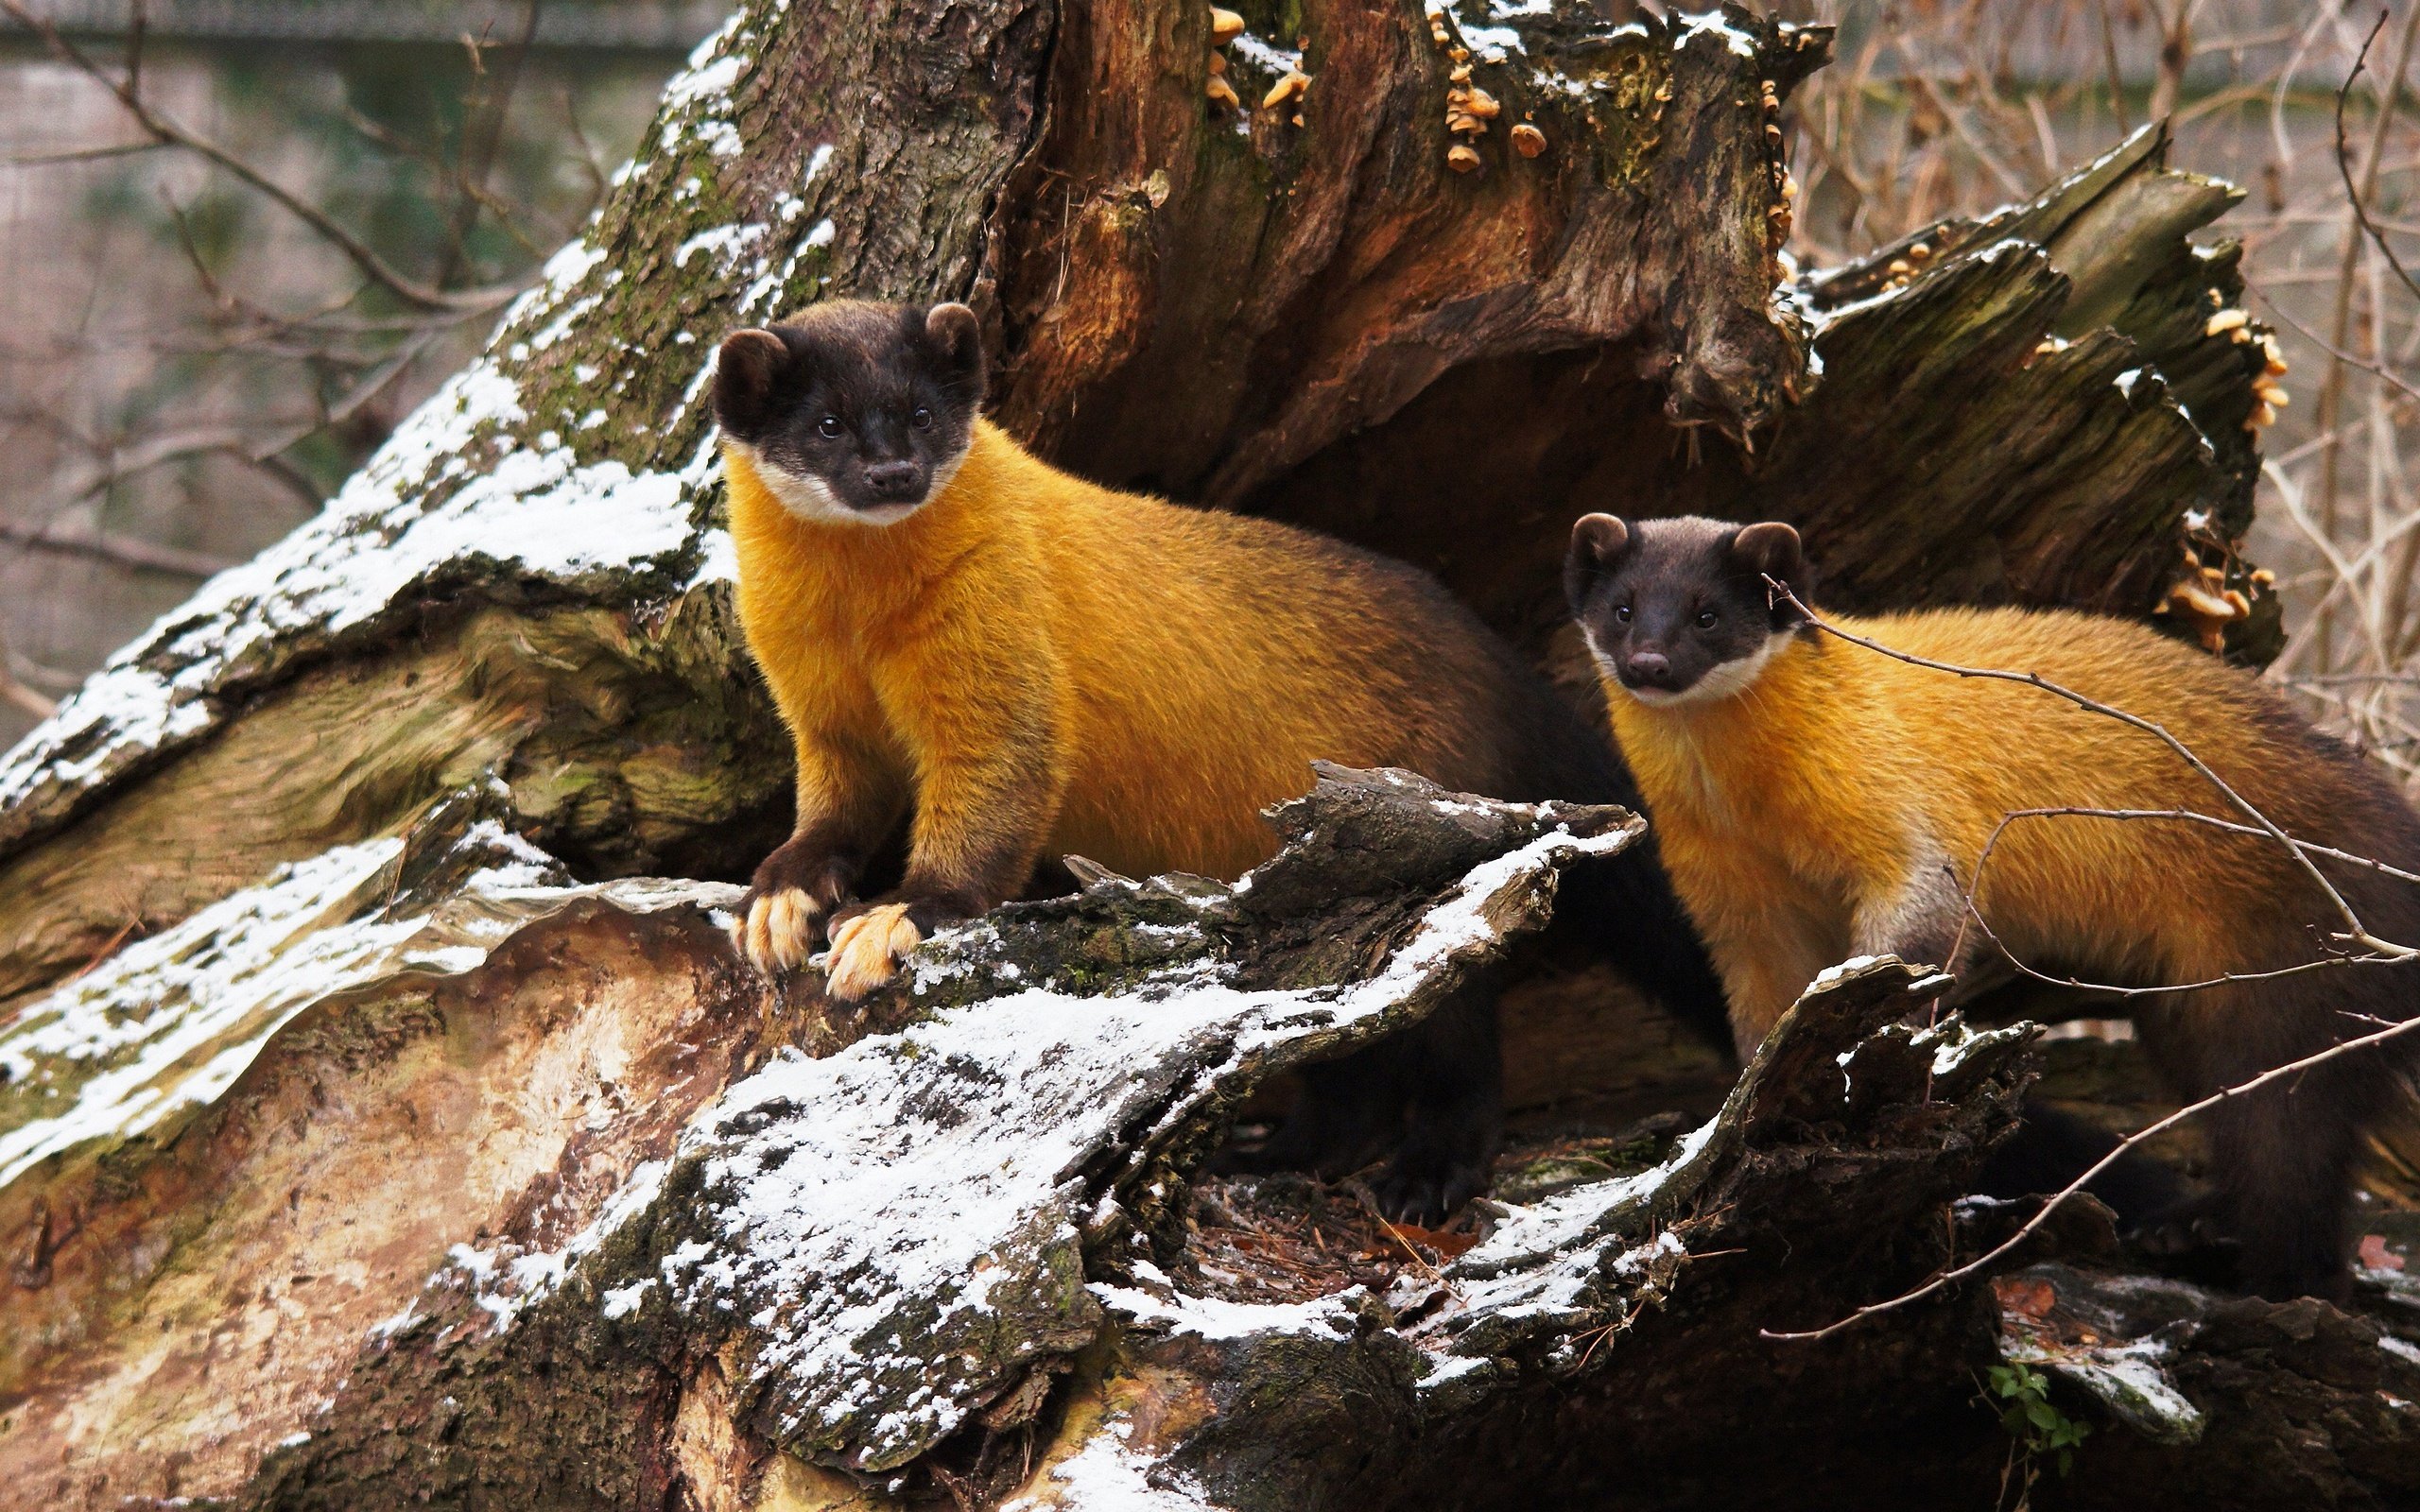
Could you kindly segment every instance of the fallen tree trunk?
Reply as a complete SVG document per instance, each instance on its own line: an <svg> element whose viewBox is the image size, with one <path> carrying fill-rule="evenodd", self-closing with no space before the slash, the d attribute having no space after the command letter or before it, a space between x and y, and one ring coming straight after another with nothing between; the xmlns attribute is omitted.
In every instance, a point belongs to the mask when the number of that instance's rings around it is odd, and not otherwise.
<svg viewBox="0 0 2420 1512"><path fill-rule="evenodd" d="M1243 889L1195 880L1100 881L1074 899L1011 907L931 944L905 988L853 1014L739 969L715 912L786 820L786 746L737 646L702 390L716 336L835 293L973 300L988 322L1001 421L1046 455L1100 478L1319 525L1428 565L1545 662L1570 667L1554 563L1582 508L1782 516L1804 525L1844 609L1975 598L2150 611L2206 562L2249 612L2178 623L2256 661L2275 649L2275 618L2234 545L2249 519L2256 341L2235 339L2233 252L2187 246L2232 191L2166 169L2156 129L1999 216L1933 230L1858 266L1790 280L1776 114L1825 37L1737 12L1611 27L1586 9L1246 5L1246 34L1216 47L1207 7L752 3L699 53L596 225L320 518L160 623L0 765L0 1233L16 1235L0 1365L0 1482L59 1507L191 1497L246 1505L832 1506L1038 1504L1646 1505L1977 1494L2012 1452L1974 1377L2002 1357L2048 1362L2066 1407L2110 1424L2068 1494L2142 1508L2252 1485L2393 1499L2420 1395L2387 1292L2370 1319L2124 1287L2104 1236L2070 1223L2048 1290L1975 1287L1817 1345L1771 1341L1910 1282L2006 1216L1950 1207L2026 1079L2026 1033L1894 1028L1920 973L1866 962L1816 991L1744 1077L1592 968L1532 943L1561 869L1629 842L1626 816L1449 800L1400 780L1337 773L1280 819L1290 844ZM1533 1109L1478 1230L1407 1234L1307 1182L1201 1179L1206 1152L1295 1066L1409 1022L1467 972L1508 958L1510 1082ZM1241 107L1204 99L1215 51Z"/></svg>

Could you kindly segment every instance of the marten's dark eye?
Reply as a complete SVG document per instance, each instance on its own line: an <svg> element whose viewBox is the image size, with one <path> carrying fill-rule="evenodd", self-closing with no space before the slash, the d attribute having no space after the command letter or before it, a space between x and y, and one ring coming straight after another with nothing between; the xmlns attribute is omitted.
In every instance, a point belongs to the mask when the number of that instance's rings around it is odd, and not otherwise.
<svg viewBox="0 0 2420 1512"><path fill-rule="evenodd" d="M916 430L929 430L934 422L933 415L927 408L918 407L910 414L909 422Z"/></svg>
<svg viewBox="0 0 2420 1512"><path fill-rule="evenodd" d="M1703 629L1712 628L1716 625L1718 618L1716 612L1710 610L1700 611L1696 618L1696 625Z"/></svg>
<svg viewBox="0 0 2420 1512"><path fill-rule="evenodd" d="M1618 622L1627 623L1631 622L1633 611L1631 606L1625 605L1616 606L1614 611L1615 617Z"/></svg>
<svg viewBox="0 0 2420 1512"><path fill-rule="evenodd" d="M827 414L818 421L817 430L820 435L828 439L838 438L842 433L842 423L837 416Z"/></svg>

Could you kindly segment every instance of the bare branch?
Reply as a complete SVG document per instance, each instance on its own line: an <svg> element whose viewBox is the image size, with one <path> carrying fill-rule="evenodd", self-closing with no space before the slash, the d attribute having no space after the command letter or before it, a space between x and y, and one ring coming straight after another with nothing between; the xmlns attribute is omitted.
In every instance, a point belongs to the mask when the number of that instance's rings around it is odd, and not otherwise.
<svg viewBox="0 0 2420 1512"><path fill-rule="evenodd" d="M1777 604L1787 602L1804 615L1810 626L1843 641L1906 663L1969 679L2006 681L2036 688L2156 737L2265 833L2284 848L2328 900L2347 926L2342 940L2394 958L2420 957L2420 950L2372 937L2354 910L2294 839L2279 828L2181 741L2158 724L2051 681L2035 673L1960 666L1901 651L1842 629L1822 619L1785 585L1768 576L1767 581Z"/></svg>
<svg viewBox="0 0 2420 1512"><path fill-rule="evenodd" d="M169 145L157 140L94 147L22 154L0 158L0 165L14 167L31 167L99 161L157 151Z"/></svg>
<svg viewBox="0 0 2420 1512"><path fill-rule="evenodd" d="M87 558L143 572L197 579L212 576L233 563L209 554L153 544L125 537L104 535L94 529L71 532L0 520L0 540L28 550Z"/></svg>
<svg viewBox="0 0 2420 1512"><path fill-rule="evenodd" d="M55 712L55 702L19 681L13 671L14 657L9 648L4 635L0 635L0 702L9 703L39 718L45 718Z"/></svg>
<svg viewBox="0 0 2420 1512"><path fill-rule="evenodd" d="M2377 21L2364 39L2352 69L2335 95L2335 157L2354 216L2406 287L2420 299L2420 285L2400 261L2368 211L2366 199L2376 193L2379 165L2395 102L2401 92L2416 32L2420 32L2420 8L2412 9L2399 36L2394 65L2382 94L2364 178L2367 190L2355 184L2345 132L2344 114L2348 94L2365 65L2370 47L2390 18L2391 11L2382 7Z"/></svg>
<svg viewBox="0 0 2420 1512"><path fill-rule="evenodd" d="M2382 365L2366 360L2329 342L2302 322L2264 291L2252 290L2274 317L2335 360L2368 371L2416 401L2420 401L2420 387L2406 381Z"/></svg>
<svg viewBox="0 0 2420 1512"><path fill-rule="evenodd" d="M2084 1173L2045 1201L2040 1210L2005 1241L1964 1264L1943 1271L1916 1288L1883 1301L1861 1307L1848 1316L1819 1329L1798 1332L1760 1331L1765 1337L1780 1340L1812 1340L1828 1336L1867 1318L1912 1303L1989 1268L2037 1232L2054 1211L2072 1198L2128 1152L2159 1134L2224 1103L2345 1056L2381 1044L2420 1028L2419 1017L2328 1047L2325 1050L2273 1068L2242 1083L2224 1088L2127 1136Z"/></svg>
<svg viewBox="0 0 2420 1512"><path fill-rule="evenodd" d="M366 278L406 302L430 310L482 311L497 308L519 293L510 286L452 291L429 285L397 269L319 206L276 182L243 159L157 112L140 95L134 77L116 79L95 59L62 34L48 18L37 15L19 0L0 0L0 11L41 37L56 56L110 90L138 127L159 143L193 152L260 193L301 220L343 254Z"/></svg>

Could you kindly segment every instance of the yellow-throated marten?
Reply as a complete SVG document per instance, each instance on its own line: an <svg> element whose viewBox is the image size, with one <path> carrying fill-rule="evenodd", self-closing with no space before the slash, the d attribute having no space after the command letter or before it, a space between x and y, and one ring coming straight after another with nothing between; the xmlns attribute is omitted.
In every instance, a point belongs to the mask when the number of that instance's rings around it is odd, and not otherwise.
<svg viewBox="0 0 2420 1512"><path fill-rule="evenodd" d="M2165 987L2281 970L2326 954L2342 918L2278 842L2189 821L2052 816L2005 828L1977 885L1978 858L2006 815L2027 809L2190 810L2240 825L2246 817L2161 741L2038 688L1921 668L1815 631L1766 576L1805 598L1801 541L1789 525L1587 516L1577 523L1566 566L1567 595L1604 676L1617 739L1656 819L1665 864L1721 972L1741 1050L1750 1052L1820 970L1853 954L1890 953L1958 971L1963 993L2005 961L1966 916L1965 894L2015 961L2117 986ZM1834 623L1880 645L1961 666L2029 672L2164 727L2290 835L2420 869L2420 822L2387 782L2247 675L2139 625L2066 611L1947 610ZM2348 1189L2363 1131L2389 1108L2406 1056L2371 1051L2340 1059L2212 1110L2213 1169L2249 1287L2270 1296L2341 1295L2346 1283ZM2408 1016L2415 977L2401 964L2353 967L2130 999L2145 1048L2181 1098L2191 1099ZM2319 866L2377 937L2420 944L2420 887L2319 857Z"/></svg>
<svg viewBox="0 0 2420 1512"><path fill-rule="evenodd" d="M1024 890L1039 858L1077 852L1132 876L1180 869L1234 878L1273 849L1261 809L1309 789L1312 760L1411 768L1450 788L1516 800L1633 799L1625 775L1542 679L1426 573L1270 521L1189 509L1093 485L1045 465L978 416L986 368L976 318L966 307L831 302L779 329L740 331L722 344L716 385L745 634L795 740L797 832L758 868L736 933L748 955L768 971L805 960L820 921L829 928L828 990L847 1000L887 980L902 954L937 926L981 913ZM1430 1043L1407 1095L1422 1116L1470 1125L1397 1152L1431 1168L1391 1177L1400 1207L1431 1221L1478 1186L1501 1117L1491 1006L1486 1029ZM1719 988L1661 875L1643 853L1619 862L1616 962L1668 1000L1719 1002ZM906 876L891 893L847 907L868 854L911 812Z"/></svg>

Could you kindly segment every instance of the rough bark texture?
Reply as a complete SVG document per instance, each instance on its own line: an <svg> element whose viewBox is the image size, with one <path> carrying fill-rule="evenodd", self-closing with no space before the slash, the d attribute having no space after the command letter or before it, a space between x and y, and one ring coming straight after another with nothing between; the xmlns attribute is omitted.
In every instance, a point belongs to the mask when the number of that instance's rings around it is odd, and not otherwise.
<svg viewBox="0 0 2420 1512"><path fill-rule="evenodd" d="M2392 1503L2413 1495L2416 1306L2393 1271L2367 1272L2361 1312L2269 1307L2135 1276L2087 1210L2003 1276L1813 1345L1759 1333L1827 1321L2006 1231L2012 1211L1952 1201L2014 1114L2031 1032L1906 1029L1922 971L1866 961L1817 988L1743 1075L1540 928L1561 874L1634 840L1630 816L1450 799L1402 776L1336 772L1275 818L1288 844L1248 885L1160 878L1006 909L931 943L906 985L854 1013L738 969L716 914L786 816L786 746L737 646L702 389L716 336L834 294L974 300L993 337L999 419L1042 453L1100 478L1318 525L1428 565L1548 664L1564 662L1554 563L1582 509L1781 516L1804 526L1843 608L1983 598L2146 612L2204 562L2244 589L2256 346L2207 326L2240 292L2231 249L2187 245L2233 191L2165 170L2157 129L1998 216L1933 230L1857 267L1789 280L1775 112L1827 41L1740 11L1610 27L1584 8L1249 3L1224 65L1243 108L1213 105L1207 7L755 0L698 54L597 223L324 515L164 620L0 765L1 1503L100 1508L178 1497L255 1507L1532 1506L1846 1505L1988 1497L2013 1453L1976 1372L2032 1361L2095 1436L2036 1504ZM1280 1107L1289 1069L1407 1024L1480 970L1501 978L1516 1133L1492 1201L1450 1233L1386 1229L1348 1189L1200 1177L1229 1124ZM2049 1046L2061 1092L2111 1109L2139 1100L2121 1047ZM1461 63L1502 110L1476 139L1446 130ZM2275 611L2256 596L2229 650L2273 653Z"/></svg>

